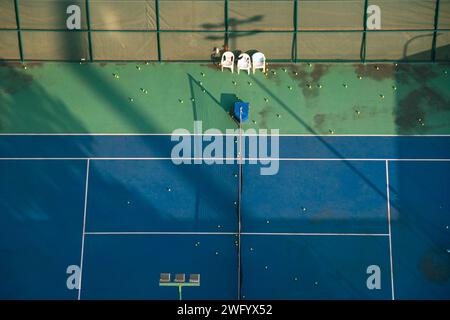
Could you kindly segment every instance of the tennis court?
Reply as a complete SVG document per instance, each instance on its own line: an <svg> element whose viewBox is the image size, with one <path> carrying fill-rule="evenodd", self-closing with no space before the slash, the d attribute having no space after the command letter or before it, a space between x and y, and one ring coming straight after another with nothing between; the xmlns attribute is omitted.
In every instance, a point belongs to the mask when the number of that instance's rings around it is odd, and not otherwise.
<svg viewBox="0 0 450 320"><path fill-rule="evenodd" d="M448 219L450 168L450 138L443 136L280 136L280 169L276 176L260 176L258 164L243 164L242 205L242 228L239 234L235 202L238 195L238 164L172 164L170 151L174 144L168 135L1 135L0 140L2 181L2 247L5 275L1 292L2 298L103 299L178 299L176 289L158 287L159 273L164 272L201 273L202 286L184 289L184 299L237 299L239 290L242 299L437 299L449 297ZM65 269L70 265L82 265L81 290L67 290ZM366 268L375 264L381 268L381 290L368 290ZM236 244L238 235L241 239L239 250ZM238 250L242 257L238 266Z"/></svg>
<svg viewBox="0 0 450 320"><path fill-rule="evenodd" d="M0 5L0 245L0 299L181 299L177 286L183 282L182 299L384 299L450 299L450 0L341 0L331 1L297 0L258 1L254 0L136 0L128 1L82 0L1 0ZM225 54L238 59L244 53L264 67L255 71L219 69ZM250 106L246 122L230 114L237 101ZM190 139L180 165L174 155L179 141L173 137ZM261 139L254 154L250 153L254 137L278 142L261 153ZM253 59L253 54L266 55L263 60ZM272 165L273 174L261 174ZM221 150L232 151L221 157L217 152Z"/></svg>

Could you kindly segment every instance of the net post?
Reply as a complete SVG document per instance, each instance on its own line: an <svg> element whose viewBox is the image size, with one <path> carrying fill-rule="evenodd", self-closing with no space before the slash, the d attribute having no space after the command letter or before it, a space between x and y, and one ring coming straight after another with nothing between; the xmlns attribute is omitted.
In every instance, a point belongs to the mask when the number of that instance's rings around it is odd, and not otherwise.
<svg viewBox="0 0 450 320"><path fill-rule="evenodd" d="M23 64L24 61L24 58L22 42L21 27L20 20L19 9L18 0L14 0L15 13L16 17L16 22L18 39L18 43L20 56L20 60Z"/></svg>
<svg viewBox="0 0 450 320"><path fill-rule="evenodd" d="M94 61L93 54L92 41L91 32L90 13L90 5L89 0L87 0L85 1L86 11L86 18L88 37L89 54L89 58L90 62L92 62Z"/></svg>
<svg viewBox="0 0 450 320"><path fill-rule="evenodd" d="M157 44L157 49L158 61L161 62L162 62L161 44L160 41L160 24L159 5L159 0L155 0L155 8L156 22L156 26Z"/></svg>
<svg viewBox="0 0 450 320"><path fill-rule="evenodd" d="M432 62L435 62L436 60L436 53L437 37L437 33L439 29L439 24L440 4L440 0L436 0L435 5L434 27L433 34L432 45L431 52L431 56Z"/></svg>

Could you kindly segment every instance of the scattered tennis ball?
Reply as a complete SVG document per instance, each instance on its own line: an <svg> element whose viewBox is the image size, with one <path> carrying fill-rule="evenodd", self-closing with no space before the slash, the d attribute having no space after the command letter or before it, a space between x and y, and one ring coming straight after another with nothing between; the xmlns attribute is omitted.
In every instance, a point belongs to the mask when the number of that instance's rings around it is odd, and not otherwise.
<svg viewBox="0 0 450 320"><path fill-rule="evenodd" d="M343 86L344 88L348 88L348 85L344 83Z"/></svg>
<svg viewBox="0 0 450 320"><path fill-rule="evenodd" d="M136 67L137 70L141 70L141 68L138 64Z"/></svg>
<svg viewBox="0 0 450 320"><path fill-rule="evenodd" d="M380 94L380 98L383 99L386 97L382 94Z"/></svg>
<svg viewBox="0 0 450 320"><path fill-rule="evenodd" d="M318 88L322 88L323 86L320 84L317 85Z"/></svg>

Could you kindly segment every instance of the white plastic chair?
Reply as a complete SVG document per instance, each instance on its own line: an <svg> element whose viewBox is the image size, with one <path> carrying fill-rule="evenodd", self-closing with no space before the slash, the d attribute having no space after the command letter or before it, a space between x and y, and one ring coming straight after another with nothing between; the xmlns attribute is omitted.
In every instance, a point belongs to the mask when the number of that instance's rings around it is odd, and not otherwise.
<svg viewBox="0 0 450 320"><path fill-rule="evenodd" d="M250 74L251 66L251 59L249 55L245 53L243 53L239 55L237 65L237 71L239 75L240 70L247 70L248 74Z"/></svg>
<svg viewBox="0 0 450 320"><path fill-rule="evenodd" d="M252 64L253 74L254 74L256 69L262 69L264 74L265 70L265 61L266 59L263 53L259 52L257 52L252 55Z"/></svg>
<svg viewBox="0 0 450 320"><path fill-rule="evenodd" d="M235 59L234 55L231 51L227 51L225 52L224 52L221 59L221 64L220 62L222 73L224 68L228 68L231 69L232 74L234 70L234 59Z"/></svg>

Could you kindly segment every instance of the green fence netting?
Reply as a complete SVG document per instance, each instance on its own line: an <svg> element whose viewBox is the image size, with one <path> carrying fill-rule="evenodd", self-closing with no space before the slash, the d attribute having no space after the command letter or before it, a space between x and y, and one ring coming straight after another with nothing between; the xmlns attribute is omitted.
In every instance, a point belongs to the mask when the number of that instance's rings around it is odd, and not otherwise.
<svg viewBox="0 0 450 320"><path fill-rule="evenodd" d="M450 61L450 0L221 0L0 0L0 60L22 60L95 61L211 61L213 48L226 48L239 51L262 51L270 61ZM366 28L367 8L376 4L381 10L381 30L370 30ZM81 30L68 30L66 24L68 16L67 7L73 5L80 7Z"/></svg>

